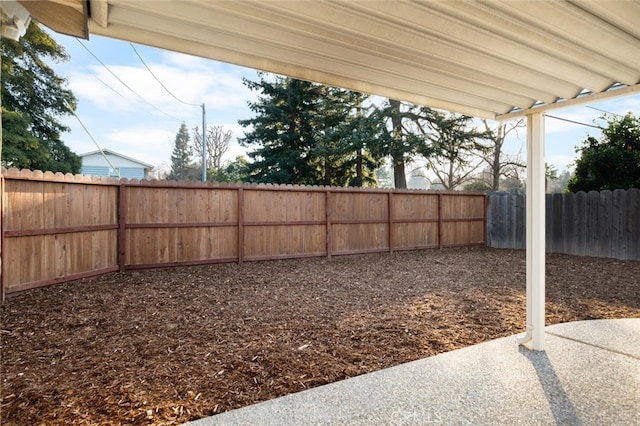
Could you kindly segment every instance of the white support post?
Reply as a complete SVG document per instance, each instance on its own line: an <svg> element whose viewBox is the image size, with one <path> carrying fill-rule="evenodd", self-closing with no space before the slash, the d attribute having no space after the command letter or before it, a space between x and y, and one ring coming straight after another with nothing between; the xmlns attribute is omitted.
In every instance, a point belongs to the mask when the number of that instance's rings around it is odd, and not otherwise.
<svg viewBox="0 0 640 426"><path fill-rule="evenodd" d="M527 220L526 235L526 255L527 331L531 338L531 346L533 350L540 351L544 350L545 308L545 244L546 240L545 211L545 140L544 117L542 113L527 114L527 149L526 216Z"/></svg>

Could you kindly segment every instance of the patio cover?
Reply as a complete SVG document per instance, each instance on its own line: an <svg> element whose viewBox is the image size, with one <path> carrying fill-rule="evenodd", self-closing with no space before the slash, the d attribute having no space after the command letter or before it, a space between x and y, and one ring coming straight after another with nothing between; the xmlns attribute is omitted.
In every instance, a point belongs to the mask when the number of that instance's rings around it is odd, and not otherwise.
<svg viewBox="0 0 640 426"><path fill-rule="evenodd" d="M526 115L528 123L527 224L527 335L523 342L533 338L533 349L543 350L544 308L544 111L640 92L640 3L632 1L595 1L591 0L553 1L301 1L261 0L229 1L53 0L34 2L20 0L31 11L30 3L48 4L64 13L86 13L89 17L89 33L148 45L290 76L480 117L500 120ZM69 19L67 28L59 28L60 14L41 13L34 17L57 31L82 35L82 24Z"/></svg>

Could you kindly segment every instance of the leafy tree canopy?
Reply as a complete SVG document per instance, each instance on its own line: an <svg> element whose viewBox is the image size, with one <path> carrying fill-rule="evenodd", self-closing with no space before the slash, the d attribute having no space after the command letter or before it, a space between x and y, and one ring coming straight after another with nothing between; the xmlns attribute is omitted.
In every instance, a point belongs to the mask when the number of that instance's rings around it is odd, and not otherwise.
<svg viewBox="0 0 640 426"><path fill-rule="evenodd" d="M425 145L428 151L420 151L424 156L430 169L436 176L438 181L448 190L454 190L468 180L471 175L481 164L477 161L490 150L482 141L490 137L490 132L482 131L469 127L473 117L455 114L449 114L424 107L427 117L426 125L429 130L427 137L431 144Z"/></svg>
<svg viewBox="0 0 640 426"><path fill-rule="evenodd" d="M215 182L232 182L239 183L247 180L248 162L244 156L240 155L233 161L227 161L220 167L211 169L210 175Z"/></svg>
<svg viewBox="0 0 640 426"><path fill-rule="evenodd" d="M576 162L575 174L568 183L568 190L571 192L596 190L594 191L636 188L640 188L640 120L630 113L622 117L608 118L608 126L603 129L601 138L588 137L584 142L582 147L577 150L581 155Z"/></svg>
<svg viewBox="0 0 640 426"><path fill-rule="evenodd" d="M77 102L71 91L65 88L66 81L57 75L48 64L69 60L63 47L57 44L37 23L32 21L25 35L18 41L2 38L0 46L2 57L1 77L2 82L3 132L3 148L2 163L6 166L34 169L46 171L79 173L81 166L81 159L68 148L60 138L61 133L68 131L67 127L60 123L60 118L73 112Z"/></svg>

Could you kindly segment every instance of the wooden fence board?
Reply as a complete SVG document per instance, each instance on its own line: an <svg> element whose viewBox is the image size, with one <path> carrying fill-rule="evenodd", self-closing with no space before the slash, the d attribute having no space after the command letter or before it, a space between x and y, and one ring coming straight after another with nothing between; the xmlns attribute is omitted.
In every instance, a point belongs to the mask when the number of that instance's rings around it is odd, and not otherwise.
<svg viewBox="0 0 640 426"><path fill-rule="evenodd" d="M448 246L477 245L484 244L484 231L485 223L479 221L477 222L448 222L443 224L444 235L443 240L443 245Z"/></svg>
<svg viewBox="0 0 640 426"><path fill-rule="evenodd" d="M425 195L418 193L399 193L393 195L392 212L392 216L394 220L408 220L429 219L438 220L438 194Z"/></svg>
<svg viewBox="0 0 640 426"><path fill-rule="evenodd" d="M43 235L42 238L44 249L42 253L43 263L44 272L43 273L44 277L49 278L49 277L58 278L58 271L61 265L57 265L57 248L56 235ZM59 270L63 272L64 268Z"/></svg>
<svg viewBox="0 0 640 426"><path fill-rule="evenodd" d="M332 214L332 221L336 222L352 220L357 221L375 220L386 221L389 215L387 199L387 195L383 193L358 193L339 192L332 194L331 198L332 202L331 208Z"/></svg>
<svg viewBox="0 0 640 426"><path fill-rule="evenodd" d="M425 247L439 247L438 234L438 222L427 222L425 223L398 223L394 224L394 244L393 248L397 250L418 248Z"/></svg>
<svg viewBox="0 0 640 426"><path fill-rule="evenodd" d="M3 259L2 263L3 273L3 284L5 288L5 293L9 293L13 287L24 282L21 278L21 269L24 267L21 261L21 240L13 241L9 244L10 239L7 238L2 249L2 253Z"/></svg>
<svg viewBox="0 0 640 426"><path fill-rule="evenodd" d="M332 247L332 252L339 254L344 254L352 252L364 252L383 251L388 248L388 233L387 224L380 223L378 224L363 223L359 224L333 224Z"/></svg>
<svg viewBox="0 0 640 426"><path fill-rule="evenodd" d="M67 270L66 260L67 256L68 244L67 239L71 236L68 234L59 234L54 236L54 253L52 257L52 261L55 262L55 271L54 275L47 278L52 278L56 279L59 278L64 277Z"/></svg>
<svg viewBox="0 0 640 426"><path fill-rule="evenodd" d="M287 256L317 256L325 254L325 229L323 225L295 225L291 226L250 226L245 228L245 260L275 258Z"/></svg>

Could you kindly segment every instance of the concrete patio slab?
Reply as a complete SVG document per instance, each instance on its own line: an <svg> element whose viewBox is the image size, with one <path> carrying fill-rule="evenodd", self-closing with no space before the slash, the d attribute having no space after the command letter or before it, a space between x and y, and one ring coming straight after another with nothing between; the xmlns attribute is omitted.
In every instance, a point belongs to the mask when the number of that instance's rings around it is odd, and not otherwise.
<svg viewBox="0 0 640 426"><path fill-rule="evenodd" d="M544 425L551 424L574 425L637 425L640 420L640 319L584 321L546 327L546 352L535 352L516 344L515 337L508 337L446 353L235 410L189 423L193 426L234 425L408 425L443 424L466 425L497 424Z"/></svg>

